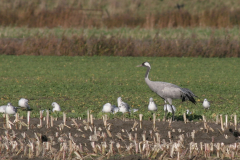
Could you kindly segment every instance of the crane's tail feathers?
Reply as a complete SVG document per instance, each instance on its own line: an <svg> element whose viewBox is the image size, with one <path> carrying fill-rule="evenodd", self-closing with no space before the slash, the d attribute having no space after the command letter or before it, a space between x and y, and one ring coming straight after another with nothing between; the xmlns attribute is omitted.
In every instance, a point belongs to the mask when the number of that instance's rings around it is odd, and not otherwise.
<svg viewBox="0 0 240 160"><path fill-rule="evenodd" d="M193 98L198 96L194 95L194 93L188 89L184 88L183 89L182 87L183 91L182 94L183 92L182 101L183 101L189 100L190 101L195 104L196 104L196 100Z"/></svg>
<svg viewBox="0 0 240 160"><path fill-rule="evenodd" d="M196 99L195 101L194 97L187 95L186 95L189 101L190 101L195 104L196 104Z"/></svg>

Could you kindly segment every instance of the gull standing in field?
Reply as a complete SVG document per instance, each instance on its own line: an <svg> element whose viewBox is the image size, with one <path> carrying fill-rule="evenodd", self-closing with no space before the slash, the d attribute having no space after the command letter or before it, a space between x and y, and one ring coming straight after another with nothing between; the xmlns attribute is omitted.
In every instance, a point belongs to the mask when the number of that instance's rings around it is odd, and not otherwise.
<svg viewBox="0 0 240 160"><path fill-rule="evenodd" d="M17 112L17 108L11 105L13 104L9 103L8 102L5 112L7 114L16 114Z"/></svg>
<svg viewBox="0 0 240 160"><path fill-rule="evenodd" d="M148 110L151 111L157 111L157 106L154 101L152 97L149 99L149 101Z"/></svg>
<svg viewBox="0 0 240 160"><path fill-rule="evenodd" d="M52 109L53 112L57 111L61 111L61 109L58 103L54 102L52 103L53 111Z"/></svg>
<svg viewBox="0 0 240 160"><path fill-rule="evenodd" d="M4 106L0 106L0 113L5 113L7 105L2 105Z"/></svg>
<svg viewBox="0 0 240 160"><path fill-rule="evenodd" d="M111 104L109 103L107 103L103 105L102 113L103 112L108 113L112 112L113 108Z"/></svg>
<svg viewBox="0 0 240 160"><path fill-rule="evenodd" d="M30 108L28 104L28 100L24 98L21 98L18 102L18 106L23 107L21 108L28 109L29 111Z"/></svg>
<svg viewBox="0 0 240 160"><path fill-rule="evenodd" d="M136 109L135 108L128 110L133 113L138 111L140 109Z"/></svg>
<svg viewBox="0 0 240 160"><path fill-rule="evenodd" d="M114 114L118 112L119 112L119 108L117 106L113 105L112 106L112 113Z"/></svg>
<svg viewBox="0 0 240 160"><path fill-rule="evenodd" d="M128 104L124 102L123 102L121 97L118 97L117 101L119 110L119 112L126 113L124 112L129 112L130 108Z"/></svg>
<svg viewBox="0 0 240 160"><path fill-rule="evenodd" d="M102 112L109 113L113 113L114 114L118 112L119 110L119 108L114 105L110 104L111 103L107 103L103 105L103 107Z"/></svg>
<svg viewBox="0 0 240 160"><path fill-rule="evenodd" d="M165 101L164 109L165 113L168 112L173 113L174 112L175 114L176 110L175 106L167 104L166 103ZM171 108L171 106L172 106L172 107Z"/></svg>
<svg viewBox="0 0 240 160"><path fill-rule="evenodd" d="M210 101L209 103L207 99L204 99L203 103L203 107L206 109L209 109L210 107Z"/></svg>
<svg viewBox="0 0 240 160"><path fill-rule="evenodd" d="M186 111L186 114L192 114L192 113L188 108Z"/></svg>

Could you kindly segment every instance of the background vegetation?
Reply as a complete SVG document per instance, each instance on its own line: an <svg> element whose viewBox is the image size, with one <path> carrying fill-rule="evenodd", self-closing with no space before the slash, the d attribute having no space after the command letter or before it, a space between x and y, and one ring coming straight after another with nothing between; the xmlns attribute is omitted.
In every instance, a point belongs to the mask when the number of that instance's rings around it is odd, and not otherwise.
<svg viewBox="0 0 240 160"><path fill-rule="evenodd" d="M186 29L182 28L173 29L153 30L147 30L139 28L131 29L127 28L115 29L79 29L74 28L66 29L59 28L49 29L40 29L34 28L34 29L11 27L2 27L0 30L1 39L0 40L0 50L1 54L12 55L54 55L77 56L92 56L96 55L101 56L135 56L174 57L240 57L239 33L239 29L235 27L231 29L206 29L196 28L192 29L190 28Z"/></svg>
<svg viewBox="0 0 240 160"><path fill-rule="evenodd" d="M211 0L180 0L182 1L174 0L170 1L162 0L148 0L150 1L138 0L133 1L125 0L120 1L114 0L81 0L83 1L75 0L70 0L66 1L62 0L35 0L37 1L20 0L12 1L4 0L1 1L0 24L5 26L10 25L34 27L58 27L56 26L68 27L124 27L122 26L134 27L138 26L148 28L152 28L156 27L160 28L169 27L186 27L190 26L194 27L198 26L225 27L231 27L235 25L239 25L240 2L233 0L226 1L222 0L217 1Z"/></svg>
<svg viewBox="0 0 240 160"><path fill-rule="evenodd" d="M151 0L147 1L139 0L132 1L126 0L119 1L101 0L85 0L81 1L75 0L70 0L66 1L60 0L37 0L35 1L23 0L10 1L4 0L0 2L0 27L0 54L13 55L55 55L78 56L92 56L96 55L115 56L133 56L196 57L240 57L240 51L239 44L240 2L233 0L226 1L202 0L188 0L182 1L174 0L170 1L162 0Z"/></svg>
<svg viewBox="0 0 240 160"><path fill-rule="evenodd" d="M146 110L149 102L149 98L153 97L158 106L157 117L163 119L163 107L164 101L149 89L144 80L146 68L142 68L134 67L145 61L151 62L152 68L150 75L150 79L164 81L176 84L182 87L191 89L199 98L197 98L197 105L187 102L182 103L180 100L175 100L174 104L177 108L177 115L181 115L188 109L195 115L205 115L210 119L214 119L217 114L226 114L230 115L235 113L239 115L238 104L239 106L239 70L240 64L239 59L231 58L220 59L218 58L166 58L140 57L107 57L103 56L90 57L78 56L74 57L56 56L8 56L2 55L0 58L1 103L6 104L9 102L16 106L19 99L24 97L29 99L29 103L32 109L32 116L39 117L39 111L45 109L52 109L51 103L55 101L60 104L62 110L72 117L86 117L86 110L90 109L94 116L100 118L102 114L101 111L104 104L108 102L117 106L117 98L121 96L123 100L129 104L132 108L139 108L139 112L130 116L137 119L139 113L143 113L146 120L153 115ZM213 104L209 110L204 110L202 106L202 102L205 97ZM26 115L26 111L20 111L20 115ZM119 112L115 117L122 116Z"/></svg>

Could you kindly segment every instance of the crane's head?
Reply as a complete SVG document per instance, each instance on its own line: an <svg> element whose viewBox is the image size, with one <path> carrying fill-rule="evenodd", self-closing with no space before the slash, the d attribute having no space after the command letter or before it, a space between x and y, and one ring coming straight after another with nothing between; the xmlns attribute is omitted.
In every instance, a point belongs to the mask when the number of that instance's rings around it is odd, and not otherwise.
<svg viewBox="0 0 240 160"><path fill-rule="evenodd" d="M151 68L150 63L146 62L141 63L143 64L136 66L139 67L147 67Z"/></svg>

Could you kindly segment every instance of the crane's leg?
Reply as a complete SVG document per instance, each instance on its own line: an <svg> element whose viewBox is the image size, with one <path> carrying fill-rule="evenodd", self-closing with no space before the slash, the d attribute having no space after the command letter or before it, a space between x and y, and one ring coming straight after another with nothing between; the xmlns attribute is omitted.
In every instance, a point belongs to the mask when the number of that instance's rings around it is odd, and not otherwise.
<svg viewBox="0 0 240 160"><path fill-rule="evenodd" d="M171 104L172 114L172 121L174 121L174 111L172 106Z"/></svg>
<svg viewBox="0 0 240 160"><path fill-rule="evenodd" d="M169 111L165 110L164 119L165 122L166 120L167 112Z"/></svg>

